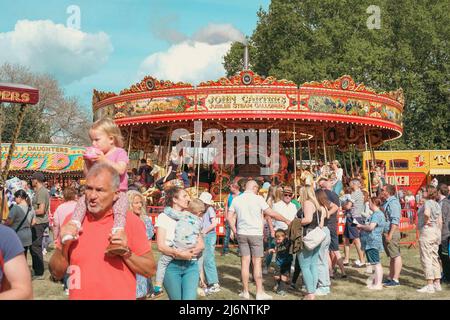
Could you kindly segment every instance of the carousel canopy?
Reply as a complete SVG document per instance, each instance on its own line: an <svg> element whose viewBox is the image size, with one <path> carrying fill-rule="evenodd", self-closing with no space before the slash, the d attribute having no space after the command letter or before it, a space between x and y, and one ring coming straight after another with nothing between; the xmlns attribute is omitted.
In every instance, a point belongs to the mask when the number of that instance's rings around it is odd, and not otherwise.
<svg viewBox="0 0 450 320"><path fill-rule="evenodd" d="M93 102L94 120L106 116L113 118L118 125L124 128L123 132L126 140L131 133L134 140L144 144L155 143L157 139L164 139L172 127L180 127L193 128L193 120L202 120L204 131L209 128L227 129L244 128L285 130L287 140L292 139L292 124L296 125L297 134L302 133L311 140L311 148L323 138L328 146L336 146L344 151L350 143L362 149L368 139L371 146L376 147L385 141L395 139L401 136L403 131L402 116L404 101L402 89L392 92L378 93L362 84L357 84L350 76L345 75L334 81L310 82L298 86L290 80L278 80L272 77L263 78L249 70L244 70L235 76L214 81L203 82L196 86L182 82L176 83L160 80L147 76L142 81L118 93L93 91ZM138 146L133 143L133 149Z"/></svg>

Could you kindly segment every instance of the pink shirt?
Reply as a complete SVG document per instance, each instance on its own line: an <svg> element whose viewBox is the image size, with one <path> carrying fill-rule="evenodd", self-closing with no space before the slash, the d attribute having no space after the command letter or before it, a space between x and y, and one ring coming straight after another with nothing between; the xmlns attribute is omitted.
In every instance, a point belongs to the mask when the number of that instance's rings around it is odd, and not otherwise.
<svg viewBox="0 0 450 320"><path fill-rule="evenodd" d="M114 152L111 153L106 155L106 158L116 163L121 162L125 162L127 166L129 163L129 159L126 151L122 148L116 148ZM124 174L120 175L120 182L119 191L124 191L124 192L128 191L128 175L126 171Z"/></svg>
<svg viewBox="0 0 450 320"><path fill-rule="evenodd" d="M75 211L75 209L77 202L72 200L72 201L65 202L58 206L54 213L54 222L53 226L54 238L55 240L59 238L59 235L60 229L67 216Z"/></svg>

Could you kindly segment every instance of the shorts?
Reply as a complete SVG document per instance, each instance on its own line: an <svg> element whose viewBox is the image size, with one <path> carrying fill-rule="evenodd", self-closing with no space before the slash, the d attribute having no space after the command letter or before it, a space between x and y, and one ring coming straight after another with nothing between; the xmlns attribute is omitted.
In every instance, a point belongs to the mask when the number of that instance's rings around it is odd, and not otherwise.
<svg viewBox="0 0 450 320"><path fill-rule="evenodd" d="M339 239L336 228L331 227L330 229L329 227L330 233L330 240L329 251L339 251Z"/></svg>
<svg viewBox="0 0 450 320"><path fill-rule="evenodd" d="M242 256L263 257L264 253L263 236L247 235L239 235L238 233L237 238L238 244L240 252L240 256Z"/></svg>
<svg viewBox="0 0 450 320"><path fill-rule="evenodd" d="M380 257L379 250L372 248L370 249L368 249L365 251L368 263L372 264L370 265L375 265L379 263L380 263Z"/></svg>
<svg viewBox="0 0 450 320"><path fill-rule="evenodd" d="M395 231L390 242L387 244L385 240L385 236L383 234L383 245L386 253L389 258L394 258L400 256L400 244L399 244L401 236L399 230Z"/></svg>
<svg viewBox="0 0 450 320"><path fill-rule="evenodd" d="M360 233L356 226L352 225L352 219L347 218L345 223L344 236L346 238L352 240L360 238ZM360 224L363 224L363 219L360 217L358 217L353 219L357 220Z"/></svg>

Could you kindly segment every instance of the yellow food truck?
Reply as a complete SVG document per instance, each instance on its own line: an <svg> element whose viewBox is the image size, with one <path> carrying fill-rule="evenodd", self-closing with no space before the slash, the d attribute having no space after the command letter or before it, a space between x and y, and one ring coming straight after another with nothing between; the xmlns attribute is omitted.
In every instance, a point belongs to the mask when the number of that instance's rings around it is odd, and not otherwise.
<svg viewBox="0 0 450 320"><path fill-rule="evenodd" d="M450 184L450 150L403 150L401 151L375 151L372 153L368 151L363 152L363 173L365 177L366 187L369 182L369 170L374 167L371 165L372 161L379 167L387 183L395 185L400 189L409 190L414 194L423 186L427 185L435 178L441 183Z"/></svg>

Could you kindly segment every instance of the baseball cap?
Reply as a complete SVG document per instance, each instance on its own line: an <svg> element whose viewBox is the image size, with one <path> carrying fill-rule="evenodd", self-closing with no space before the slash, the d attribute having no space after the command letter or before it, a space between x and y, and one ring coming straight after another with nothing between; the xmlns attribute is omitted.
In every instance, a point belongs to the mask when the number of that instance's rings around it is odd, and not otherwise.
<svg viewBox="0 0 450 320"><path fill-rule="evenodd" d="M41 172L34 172L31 178L33 180L38 180L40 182L44 182L45 178L43 173Z"/></svg>

